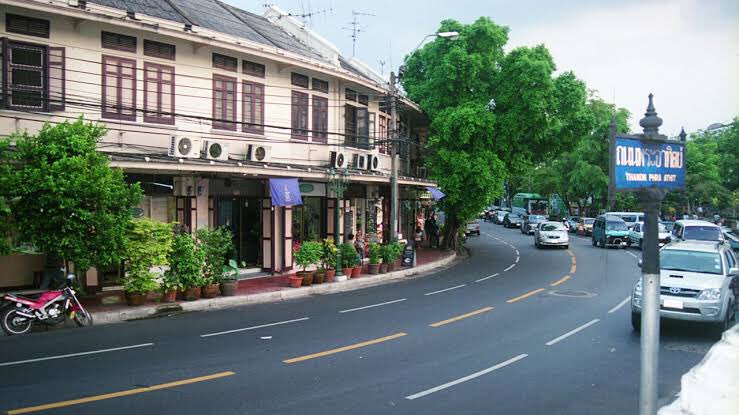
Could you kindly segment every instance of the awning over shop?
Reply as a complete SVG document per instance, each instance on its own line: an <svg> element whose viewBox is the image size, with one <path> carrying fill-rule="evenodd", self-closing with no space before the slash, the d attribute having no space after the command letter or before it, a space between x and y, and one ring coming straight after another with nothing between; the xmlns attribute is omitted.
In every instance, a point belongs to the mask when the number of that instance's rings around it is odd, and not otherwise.
<svg viewBox="0 0 739 415"><path fill-rule="evenodd" d="M301 205L303 204L300 190L298 180L297 178L280 179L270 178L271 201L273 206L286 206Z"/></svg>
<svg viewBox="0 0 739 415"><path fill-rule="evenodd" d="M432 195L434 199L435 200L439 200L445 197L446 195L437 188L428 186L430 187L426 187L426 188Z"/></svg>

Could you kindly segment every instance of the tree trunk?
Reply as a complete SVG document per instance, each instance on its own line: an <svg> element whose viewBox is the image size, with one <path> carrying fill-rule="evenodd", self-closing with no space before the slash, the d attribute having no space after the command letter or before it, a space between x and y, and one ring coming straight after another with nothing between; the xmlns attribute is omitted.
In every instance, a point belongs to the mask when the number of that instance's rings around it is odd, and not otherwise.
<svg viewBox="0 0 739 415"><path fill-rule="evenodd" d="M452 215L447 215L447 219L446 223L444 227L444 241L443 246L447 249L452 249L456 251L458 247L458 241L457 237L459 225L457 221L449 217Z"/></svg>

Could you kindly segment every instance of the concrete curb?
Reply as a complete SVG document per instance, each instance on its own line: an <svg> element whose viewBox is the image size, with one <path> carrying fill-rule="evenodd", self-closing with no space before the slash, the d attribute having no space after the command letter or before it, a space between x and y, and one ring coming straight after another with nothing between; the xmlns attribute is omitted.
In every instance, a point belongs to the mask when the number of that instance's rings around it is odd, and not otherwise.
<svg viewBox="0 0 739 415"><path fill-rule="evenodd" d="M96 325L117 323L127 321L162 316L175 312L204 311L221 309L246 305L275 302L317 295L331 294L361 289L395 282L406 279L422 277L431 274L441 268L449 265L457 259L457 253L452 254L440 260L409 269L403 269L388 273L362 277L341 282L327 283L292 289L228 297L218 297L211 299L202 299L197 301L145 306L134 308L112 311L92 312L93 320Z"/></svg>

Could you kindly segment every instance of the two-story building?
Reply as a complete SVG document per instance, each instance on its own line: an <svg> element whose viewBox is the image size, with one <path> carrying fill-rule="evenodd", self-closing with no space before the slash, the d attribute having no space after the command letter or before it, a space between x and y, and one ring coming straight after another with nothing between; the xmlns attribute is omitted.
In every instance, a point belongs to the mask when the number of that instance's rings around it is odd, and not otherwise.
<svg viewBox="0 0 739 415"><path fill-rule="evenodd" d="M140 182L146 198L135 214L163 221L175 221L191 230L204 227L227 226L233 230L239 261L278 273L292 268L292 242L359 232L386 240L390 215L390 111L387 81L360 62L343 57L336 47L276 7L268 7L263 17L215 0L1 0L0 5L1 62L0 134L4 136L21 131L37 132L43 124L83 118L105 124L107 132L98 149L109 156L112 166L125 169L127 180ZM400 176L399 230L407 236L415 229L419 200L427 197L421 153L428 123L416 104L399 98ZM0 258L0 287L30 285L35 271L43 269L43 254ZM270 196L270 178L298 178L303 205L273 206ZM337 201L327 173L332 169L349 169L349 184L340 203L342 227L334 229L334 211ZM117 273L89 271L86 283L92 291L116 283Z"/></svg>

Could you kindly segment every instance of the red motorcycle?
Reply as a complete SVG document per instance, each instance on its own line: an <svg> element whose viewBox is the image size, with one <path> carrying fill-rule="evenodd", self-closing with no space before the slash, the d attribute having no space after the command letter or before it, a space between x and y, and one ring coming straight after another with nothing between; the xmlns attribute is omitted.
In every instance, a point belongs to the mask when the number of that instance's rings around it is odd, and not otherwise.
<svg viewBox="0 0 739 415"><path fill-rule="evenodd" d="M72 287L75 277L71 272L67 277L67 284L62 290L42 292L36 299L10 294L4 295L3 300L9 304L0 311L0 326L7 335L17 335L24 334L30 331L34 323L39 323L47 325L54 325L64 322L67 318L71 319L80 327L93 325L92 316L79 302Z"/></svg>

